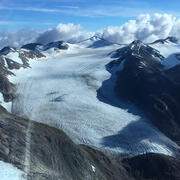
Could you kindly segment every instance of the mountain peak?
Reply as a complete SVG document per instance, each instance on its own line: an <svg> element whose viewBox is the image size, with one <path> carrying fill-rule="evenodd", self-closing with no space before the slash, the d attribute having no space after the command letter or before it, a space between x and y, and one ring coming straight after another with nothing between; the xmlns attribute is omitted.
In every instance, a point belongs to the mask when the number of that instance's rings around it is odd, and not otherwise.
<svg viewBox="0 0 180 180"><path fill-rule="evenodd" d="M134 41L128 45L115 51L113 54L112 58L122 58L120 59L127 57L132 56L140 58L156 60L156 61L158 60L160 61L165 58L161 55L159 51L153 48L139 40L136 40Z"/></svg>

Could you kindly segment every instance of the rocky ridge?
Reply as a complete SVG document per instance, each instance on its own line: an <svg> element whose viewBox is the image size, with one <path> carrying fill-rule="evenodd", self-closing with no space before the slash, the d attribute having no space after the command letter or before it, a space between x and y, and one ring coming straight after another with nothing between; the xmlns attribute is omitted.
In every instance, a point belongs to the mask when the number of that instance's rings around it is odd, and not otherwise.
<svg viewBox="0 0 180 180"><path fill-rule="evenodd" d="M165 134L173 140L178 144L180 144L180 123L179 119L180 115L179 112L180 104L179 87L180 89L179 78L179 65L176 66L168 70L164 68L163 63L164 57L155 49L145 44L140 41L135 41L127 46L117 50L118 51L113 52L112 57L117 59L108 64L110 68L117 67L116 77L117 77L116 85L115 90L116 94L121 100L126 101L131 101L143 111L155 126L159 128L159 130Z"/></svg>

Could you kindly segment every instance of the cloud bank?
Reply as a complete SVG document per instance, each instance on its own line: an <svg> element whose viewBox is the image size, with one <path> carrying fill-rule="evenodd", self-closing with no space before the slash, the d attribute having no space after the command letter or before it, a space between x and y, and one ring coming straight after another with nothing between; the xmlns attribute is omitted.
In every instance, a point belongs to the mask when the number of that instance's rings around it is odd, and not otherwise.
<svg viewBox="0 0 180 180"><path fill-rule="evenodd" d="M16 47L20 47L25 44L28 43L34 42L39 37L42 32L36 31L38 30L33 30L26 28L22 29L21 29L17 31L11 32L4 31L0 31L0 48L2 48L6 46Z"/></svg>
<svg viewBox="0 0 180 180"><path fill-rule="evenodd" d="M178 20L174 17L172 15L164 14L155 14L152 16L148 15L142 15L138 16L136 20L131 20L119 27L109 27L103 30L102 35L102 37L108 40L113 42L124 43L129 43L137 39L146 42L152 42L158 39L167 38L165 37L171 36L175 36L180 39L180 34L179 36L178 32L180 29L180 25L179 20Z"/></svg>
<svg viewBox="0 0 180 180"><path fill-rule="evenodd" d="M124 44L130 43L134 40L138 39L145 42L152 42L158 39L165 38L169 36L174 36L180 40L180 20L173 16L169 14L159 14L157 13L152 16L148 14L140 15L134 20L130 20L124 24L120 26L114 27L115 26L108 27L102 30L99 30L95 32L90 32L86 30L80 25L75 25L70 23L68 24L59 24L57 27L42 31L33 30L29 29L23 29L13 32L0 32L0 48L6 46L10 46L19 47L27 43L34 42L42 43L44 44L55 41L62 40L72 43L78 42L88 38L94 35L97 35L112 42Z"/></svg>
<svg viewBox="0 0 180 180"><path fill-rule="evenodd" d="M56 28L50 29L41 34L36 40L36 42L44 44L55 41L60 40L62 40L67 41L71 43L75 43L91 37L94 33L93 32L89 32L84 30L81 25L75 25L70 23L68 24L59 24Z"/></svg>

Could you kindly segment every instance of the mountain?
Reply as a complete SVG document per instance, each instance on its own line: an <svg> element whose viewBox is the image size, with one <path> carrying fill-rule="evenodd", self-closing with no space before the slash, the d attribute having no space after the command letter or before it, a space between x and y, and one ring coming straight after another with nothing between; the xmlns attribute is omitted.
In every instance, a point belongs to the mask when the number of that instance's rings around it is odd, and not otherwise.
<svg viewBox="0 0 180 180"><path fill-rule="evenodd" d="M21 47L23 49L25 49L35 51L35 50L38 51L45 51L49 49L54 48L65 50L67 50L69 48L68 44L63 41L55 41L57 42L52 42L45 45L38 43L33 43L27 44Z"/></svg>
<svg viewBox="0 0 180 180"><path fill-rule="evenodd" d="M178 39L175 37L168 37L164 39L161 39L157 40L152 43L151 42L152 46L154 44L178 44Z"/></svg>
<svg viewBox="0 0 180 180"><path fill-rule="evenodd" d="M69 48L69 45L63 41L56 41L58 42L53 42L49 43L42 48L44 51L45 51L51 48L55 48L59 49L66 50Z"/></svg>
<svg viewBox="0 0 180 180"><path fill-rule="evenodd" d="M38 43L31 43L24 45L20 48L25 49L35 51L38 45L39 46L44 46L42 44Z"/></svg>
<svg viewBox="0 0 180 180"><path fill-rule="evenodd" d="M0 174L18 176L17 178L45 180L43 179L63 179L83 179L146 180L152 179L161 180L167 179L175 180L180 178L180 148L179 107L180 109L179 87L180 80L179 45L175 43L168 44L146 44L138 40L126 45L110 44L97 36L76 44L71 44L60 41L44 45L36 43L27 44L19 48L6 47L1 50L0 59L0 92L2 92L0 110L0 165L7 168L1 168Z"/></svg>
<svg viewBox="0 0 180 180"><path fill-rule="evenodd" d="M88 48L98 48L114 45L119 45L121 44L113 43L107 40L95 35L96 36L93 36L90 38L84 40L77 43L78 44L82 46L82 45Z"/></svg>
<svg viewBox="0 0 180 180"><path fill-rule="evenodd" d="M162 56L159 51L139 41L135 41L127 46L116 51L113 56L118 59L109 64L111 69L115 66L124 66L120 70L116 70L117 78L115 89L117 96L121 99L125 101L131 101L142 110L155 126L159 128L159 130L175 141L178 144L180 144L180 120L179 122L180 113L179 115L180 101L179 91L180 86L178 77L179 71L179 65L175 65L175 66L169 69L165 69L163 62L166 58Z"/></svg>

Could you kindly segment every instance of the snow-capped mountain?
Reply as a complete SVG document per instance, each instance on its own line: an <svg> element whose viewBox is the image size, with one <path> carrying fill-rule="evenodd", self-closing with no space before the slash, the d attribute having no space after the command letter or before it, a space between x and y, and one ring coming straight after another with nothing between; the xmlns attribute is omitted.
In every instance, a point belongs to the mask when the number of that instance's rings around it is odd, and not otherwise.
<svg viewBox="0 0 180 180"><path fill-rule="evenodd" d="M4 48L0 50L0 70L1 68L0 76L1 82L3 85L0 89L1 95L0 102L8 109L10 109L11 103L7 103L12 101L14 97L13 92L15 87L13 83L8 80L12 78L12 76L16 76L17 70L21 70L25 68L29 68L31 63L31 61L44 59L45 58L51 54L55 54L59 53L60 50L67 50L69 46L65 42L61 41L57 41L59 42L53 42L46 45L39 44L37 43L33 43L27 44L21 47L22 48L4 47Z"/></svg>
<svg viewBox="0 0 180 180"><path fill-rule="evenodd" d="M157 62L161 62L164 58L160 53L159 51L149 46L138 40L135 40L130 44L124 47L119 49L112 53L111 57L113 58L117 58L121 61L126 60L131 56L133 55L134 57L141 58L145 61L154 62L159 61Z"/></svg>
<svg viewBox="0 0 180 180"><path fill-rule="evenodd" d="M169 43L154 43L149 45L137 40L127 45L114 44L95 36L76 44L70 44L62 41L54 42L44 45L36 43L27 44L19 48L5 47L0 52L0 88L2 105L13 114L9 114L0 105L0 126L3 142L0 151L2 155L2 160L16 165L21 171L14 169L7 164L3 164L19 174L25 174L26 178L41 177L54 180L59 178L72 179L71 173L75 173L77 179L84 179L88 174L89 179L104 179L108 180L112 178L126 180L133 179L131 173L145 172L143 165L145 161L149 161L148 167L164 162L165 167L172 169L177 173L179 169L180 135L179 111L180 105L179 87L180 79L180 65L179 60L180 46L168 38L164 41ZM123 161L119 160L119 155L125 157ZM118 158L117 163L110 153ZM159 171L161 168L154 168L153 172ZM14 129L13 133L9 133L8 129ZM45 156L51 158L46 161ZM23 119L25 118L32 119L33 121ZM13 146L11 141L14 137ZM139 175L136 179L140 180ZM7 105L6 101L11 103ZM166 179L167 175L162 177Z"/></svg>
<svg viewBox="0 0 180 180"><path fill-rule="evenodd" d="M79 42L76 44L89 48L100 48L108 46L116 45L120 45L122 44L113 43L96 35L94 36L92 36L92 37Z"/></svg>
<svg viewBox="0 0 180 180"><path fill-rule="evenodd" d="M52 48L60 49L63 50L67 50L69 48L68 44L63 41L55 41L57 42L52 42L45 45L37 43L33 43L27 44L21 47L23 49L25 49L35 51L35 50L38 51L46 51Z"/></svg>
<svg viewBox="0 0 180 180"><path fill-rule="evenodd" d="M110 69L115 67L117 69L116 76L117 74L117 79L115 87L115 91L118 97L123 100L132 102L142 109L156 127L158 127L162 132L175 141L179 144L180 140L180 134L179 119L180 115L178 109L180 108L179 93L180 88L179 83L179 65L180 67L179 55L178 53L174 54L174 51L171 51L171 54L166 57L163 56L159 53L166 50L164 48L159 51L139 41L135 41L127 46L118 50L113 53L113 57L118 59L109 64ZM174 45L170 48L173 48L176 52L180 45ZM174 60L176 57L176 61ZM121 67L123 64L123 68Z"/></svg>

